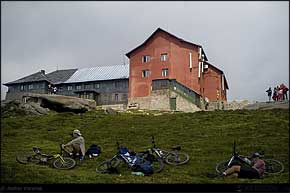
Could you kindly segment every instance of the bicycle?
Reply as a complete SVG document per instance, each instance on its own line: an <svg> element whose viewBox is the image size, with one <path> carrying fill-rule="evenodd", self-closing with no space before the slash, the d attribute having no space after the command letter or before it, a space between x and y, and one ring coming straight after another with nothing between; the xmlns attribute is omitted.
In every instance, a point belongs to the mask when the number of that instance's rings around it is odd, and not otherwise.
<svg viewBox="0 0 290 193"><path fill-rule="evenodd" d="M216 165L216 172L220 173L225 171L225 170L229 168L234 164L244 165L250 167L252 167L252 164L250 159L249 158L249 157L241 155L237 152L236 151L236 143L234 140L233 151L231 158L228 160L224 160L220 162ZM273 159L263 159L265 163L265 174L278 174L283 172L284 170L284 166L280 161ZM261 151L260 154L263 155L264 155L264 151Z"/></svg>
<svg viewBox="0 0 290 193"><path fill-rule="evenodd" d="M138 155L145 158L150 159L148 160L153 159L153 161L158 160L162 160L162 162L172 165L181 165L186 163L189 161L190 157L188 154L184 153L180 153L181 147L182 146L175 146L170 149L173 151L168 151L157 148L155 143L154 136L151 136L152 142L153 147L152 147L145 151L139 152Z"/></svg>
<svg viewBox="0 0 290 193"><path fill-rule="evenodd" d="M130 155L127 148L123 146L120 146L118 142L117 143L117 153L109 160L103 162L96 167L96 172L101 173L107 173L117 168L121 161L122 160L126 163L129 168L134 171L134 168L135 170L137 164L147 163L151 165L153 169L153 173L157 173L155 172L159 170L159 168L163 166L163 163L160 159L160 162L156 162L152 163L147 160L144 158L140 157L137 155Z"/></svg>
<svg viewBox="0 0 290 193"><path fill-rule="evenodd" d="M24 164L28 164L32 163L37 164L48 164L52 159L52 166L57 169L71 169L76 166L76 162L74 159L67 157L63 157L63 151L65 151L62 147L62 145L60 145L60 153L58 154L51 154L53 155L41 153L41 149L38 147L33 147L33 153L22 153L16 156L16 159L19 163Z"/></svg>

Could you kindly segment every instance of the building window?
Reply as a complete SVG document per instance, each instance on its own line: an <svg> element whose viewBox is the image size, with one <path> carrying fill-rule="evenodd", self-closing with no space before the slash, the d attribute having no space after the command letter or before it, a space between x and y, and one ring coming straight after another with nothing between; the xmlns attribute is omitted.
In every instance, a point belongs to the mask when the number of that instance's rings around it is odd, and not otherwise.
<svg viewBox="0 0 290 193"><path fill-rule="evenodd" d="M96 83L95 86L96 89L100 88L100 84L98 83Z"/></svg>
<svg viewBox="0 0 290 193"><path fill-rule="evenodd" d="M169 72L167 67L166 69L162 69L162 76L166 77L167 76L169 75Z"/></svg>
<svg viewBox="0 0 290 193"><path fill-rule="evenodd" d="M33 89L33 85L31 84L28 86L29 90Z"/></svg>
<svg viewBox="0 0 290 193"><path fill-rule="evenodd" d="M91 85L89 84L85 84L84 87L86 89L91 89Z"/></svg>
<svg viewBox="0 0 290 193"><path fill-rule="evenodd" d="M167 53L163 53L165 54L161 54L161 61L166 61L167 59Z"/></svg>
<svg viewBox="0 0 290 193"><path fill-rule="evenodd" d="M41 83L43 84L40 84L40 88L43 89L45 88L45 83Z"/></svg>
<svg viewBox="0 0 290 193"><path fill-rule="evenodd" d="M21 91L25 90L24 89L24 85L21 85L20 88Z"/></svg>
<svg viewBox="0 0 290 193"><path fill-rule="evenodd" d="M8 88L8 92L14 91L14 90L13 86L9 87Z"/></svg>
<svg viewBox="0 0 290 193"><path fill-rule="evenodd" d="M118 81L116 82L115 83L115 88L122 88L122 82Z"/></svg>
<svg viewBox="0 0 290 193"><path fill-rule="evenodd" d="M150 71L148 70L143 70L142 73L142 77L148 77L150 75Z"/></svg>
<svg viewBox="0 0 290 193"><path fill-rule="evenodd" d="M115 94L115 101L118 101L119 96L117 95L119 94Z"/></svg>
<svg viewBox="0 0 290 193"><path fill-rule="evenodd" d="M76 90L81 90L82 86L81 85L77 85L76 88Z"/></svg>
<svg viewBox="0 0 290 193"><path fill-rule="evenodd" d="M150 61L150 56L148 55L146 55L142 57L142 63L145 63Z"/></svg>
<svg viewBox="0 0 290 193"><path fill-rule="evenodd" d="M67 89L69 91L70 91L74 88L72 86L68 86Z"/></svg>

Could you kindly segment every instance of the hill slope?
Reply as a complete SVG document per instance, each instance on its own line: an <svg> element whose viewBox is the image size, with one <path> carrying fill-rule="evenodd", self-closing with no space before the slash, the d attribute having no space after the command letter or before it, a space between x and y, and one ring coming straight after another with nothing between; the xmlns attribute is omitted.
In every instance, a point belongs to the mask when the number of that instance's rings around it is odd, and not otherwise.
<svg viewBox="0 0 290 193"><path fill-rule="evenodd" d="M71 113L53 113L43 116L18 116L7 118L1 118L1 182L6 183L38 183L42 184L61 183L159 183L185 183L189 184L212 183L289 183L289 109L274 109L272 110L251 110L223 111L188 113L148 113L138 114L122 113L115 115L109 115L96 111L79 115ZM97 174L95 170L96 166L103 161L112 157L116 152L116 141L134 151L140 151L151 145L150 135L155 135L156 144L161 148L168 149L174 145L181 145L183 151L189 154L191 159L188 164L181 166L172 166L166 165L163 172L147 177L133 176L124 165L118 169L122 175L104 174ZM19 165L15 160L16 152L31 151L33 146L38 146L46 153L59 151L58 145L70 139L70 135L73 129L80 129L85 138L87 147L94 143L100 145L103 151L97 159L87 159L73 170L63 171L57 170L47 166L39 165ZM244 155L248 155L258 149L263 149L267 157L272 157L284 163L286 171L280 175L267 177L261 180L221 179L208 179L205 174L209 172L214 172L216 163L230 157L232 150L232 144L235 139L237 143L237 150Z"/></svg>

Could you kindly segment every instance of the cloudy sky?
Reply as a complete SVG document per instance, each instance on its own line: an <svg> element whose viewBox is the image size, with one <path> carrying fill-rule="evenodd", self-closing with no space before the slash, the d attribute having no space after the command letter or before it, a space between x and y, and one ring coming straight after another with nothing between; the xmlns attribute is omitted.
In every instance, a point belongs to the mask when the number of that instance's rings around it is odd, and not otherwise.
<svg viewBox="0 0 290 193"><path fill-rule="evenodd" d="M159 27L179 37L191 42L202 45L206 53L210 63L223 70L226 76L229 86L228 97L229 101L236 100L265 101L267 98L265 90L269 87L284 83L289 87L289 2L208 2L152 2L83 2L79 1L67 2L16 2L9 2L1 1L1 100L5 97L7 89L3 84L23 77L44 69L48 73L58 69L65 69L120 64L124 62L129 62L124 54L141 44Z"/></svg>

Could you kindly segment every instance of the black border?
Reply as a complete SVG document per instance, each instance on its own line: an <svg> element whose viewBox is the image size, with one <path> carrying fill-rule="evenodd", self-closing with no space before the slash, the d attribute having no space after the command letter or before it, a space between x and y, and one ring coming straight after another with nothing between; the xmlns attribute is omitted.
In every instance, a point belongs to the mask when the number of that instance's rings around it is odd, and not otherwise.
<svg viewBox="0 0 290 193"><path fill-rule="evenodd" d="M9 184L1 185L0 192L286 192L290 192L289 185L285 183L283 184Z"/></svg>

